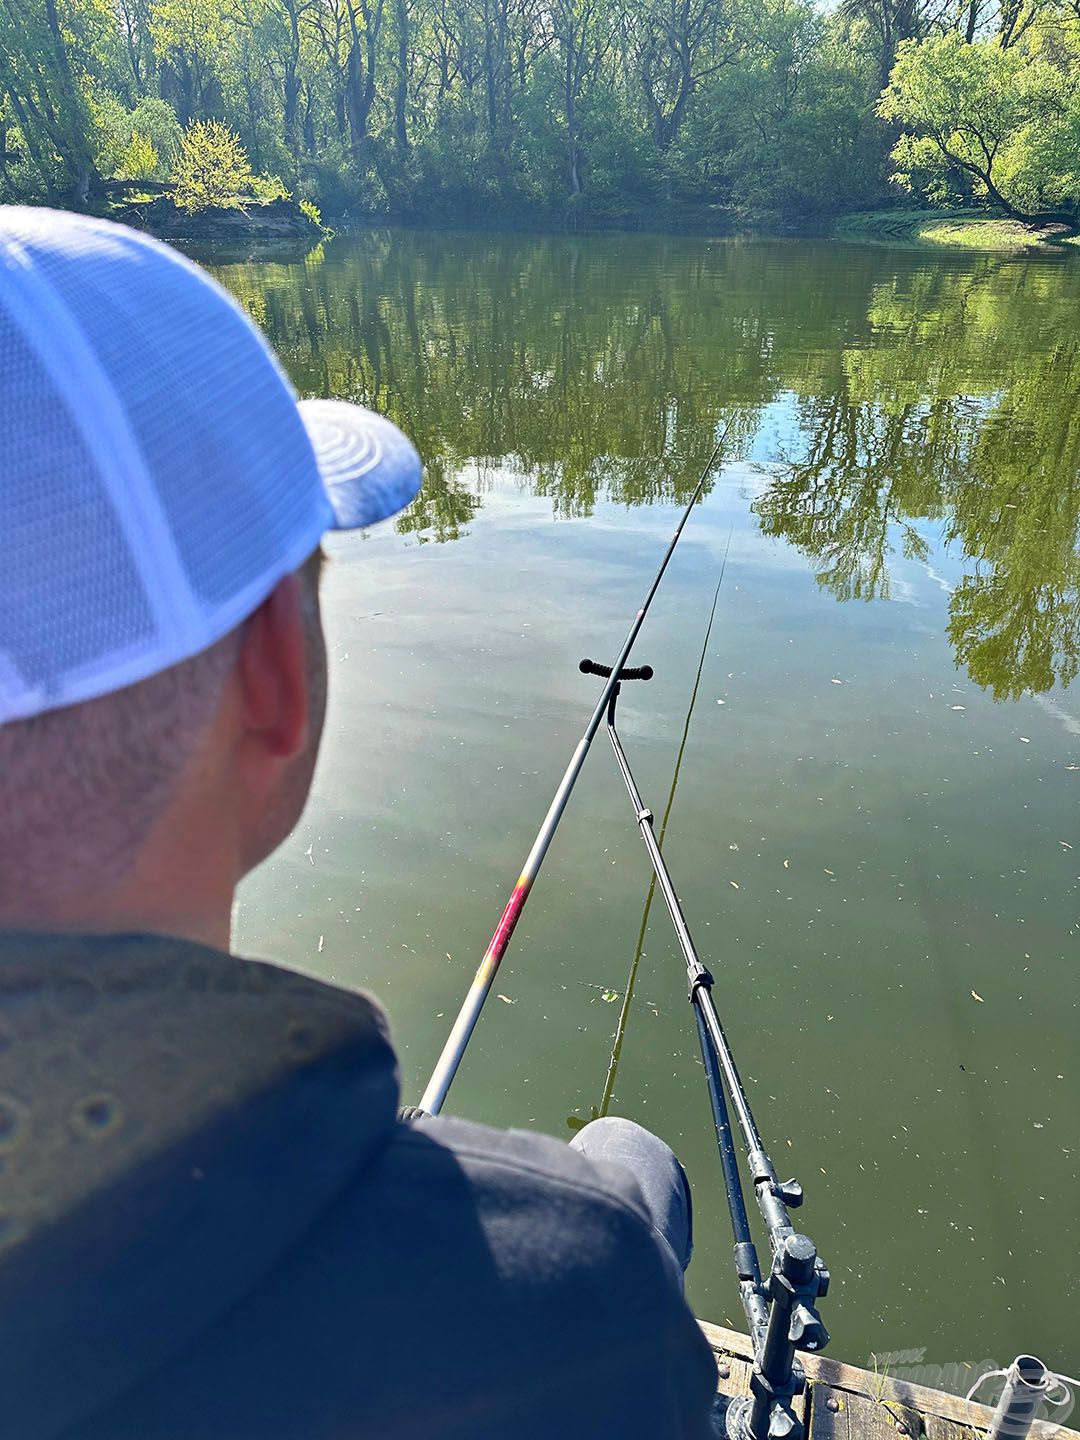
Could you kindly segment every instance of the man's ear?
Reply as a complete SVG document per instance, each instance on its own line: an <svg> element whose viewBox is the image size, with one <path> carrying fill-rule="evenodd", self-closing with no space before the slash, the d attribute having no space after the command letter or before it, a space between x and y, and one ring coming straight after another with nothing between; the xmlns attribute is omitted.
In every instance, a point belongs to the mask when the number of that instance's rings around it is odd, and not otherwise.
<svg viewBox="0 0 1080 1440"><path fill-rule="evenodd" d="M243 720L248 739L276 758L286 760L307 750L309 724L304 622L300 581L294 573L282 579L258 609L244 623L237 666Z"/></svg>

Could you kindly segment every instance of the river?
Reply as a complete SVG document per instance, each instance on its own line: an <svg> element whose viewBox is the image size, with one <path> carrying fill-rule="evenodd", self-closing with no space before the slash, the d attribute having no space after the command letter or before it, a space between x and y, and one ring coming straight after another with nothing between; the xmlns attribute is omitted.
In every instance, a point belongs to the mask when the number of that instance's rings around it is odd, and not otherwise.
<svg viewBox="0 0 1080 1440"><path fill-rule="evenodd" d="M913 1366L1004 1364L1023 1349L1075 1374L1080 1069L1076 1057L1080 888L1080 558L1080 263L1062 256L1000 257L798 242L641 236L538 237L374 229L290 261L214 259L213 270L265 327L301 393L352 398L387 412L413 436L428 466L424 494L396 525L330 540L325 595L333 693L312 803L293 838L240 892L236 948L374 991L391 1010L406 1099L416 1101L597 692L576 662L613 656L721 426L730 424L723 465L690 523L634 653L657 673L622 699L622 734L647 802L665 806L723 556L729 555L664 846L768 1145L808 1193L800 1218L835 1277L823 1310L838 1359L910 1374ZM721 1179L683 971L660 903L648 923L616 1073L604 1089L648 886L647 862L609 748L600 736L447 1104L472 1119L565 1135L604 1104L659 1131L684 1158L695 1190L697 1244L688 1295L701 1316L741 1328Z"/></svg>

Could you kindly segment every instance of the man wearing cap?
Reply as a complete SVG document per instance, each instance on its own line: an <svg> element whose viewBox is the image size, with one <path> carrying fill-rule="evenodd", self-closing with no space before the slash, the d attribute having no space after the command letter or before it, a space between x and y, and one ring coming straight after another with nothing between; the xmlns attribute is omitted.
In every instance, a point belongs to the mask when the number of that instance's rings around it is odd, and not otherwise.
<svg viewBox="0 0 1080 1440"><path fill-rule="evenodd" d="M385 519L415 495L421 470L414 448L390 422L338 401L297 401L260 334L216 284L166 247L114 225L52 212L0 208L0 1258L0 1436L14 1440L370 1440L707 1436L715 1368L680 1291L690 1246L688 1193L679 1164L660 1142L626 1121L586 1128L574 1145L444 1118L403 1122L386 1017L372 999L228 953L235 885L289 833L307 797L322 727L327 675L318 599L321 535Z"/></svg>

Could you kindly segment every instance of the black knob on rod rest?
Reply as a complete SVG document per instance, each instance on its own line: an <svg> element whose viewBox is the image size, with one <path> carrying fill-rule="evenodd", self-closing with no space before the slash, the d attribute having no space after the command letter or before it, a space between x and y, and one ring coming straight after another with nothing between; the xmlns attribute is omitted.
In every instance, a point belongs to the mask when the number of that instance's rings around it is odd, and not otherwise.
<svg viewBox="0 0 1080 1440"><path fill-rule="evenodd" d="M648 665L637 667L625 667L619 673L619 681L642 680L646 681L653 678L654 672L652 667ZM612 668L586 658L580 661L579 670L584 674L592 674L607 679L612 675Z"/></svg>

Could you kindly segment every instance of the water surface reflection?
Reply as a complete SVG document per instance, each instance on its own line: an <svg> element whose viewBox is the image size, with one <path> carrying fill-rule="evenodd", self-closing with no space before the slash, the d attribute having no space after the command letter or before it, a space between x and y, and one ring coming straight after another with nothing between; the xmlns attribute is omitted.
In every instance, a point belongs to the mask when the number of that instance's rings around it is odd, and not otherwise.
<svg viewBox="0 0 1080 1440"><path fill-rule="evenodd" d="M303 264L224 266L218 272L272 336L302 392L350 396L390 412L416 440L428 466L424 494L398 525L421 542L459 539L484 501L484 469L506 464L561 517L590 515L601 497L627 506L685 499L722 423L731 422L730 455L751 453L767 462L765 485L754 507L764 533L791 541L811 559L821 584L840 600L888 598L894 555L929 563L942 546L964 560L949 606L948 633L960 666L1000 698L1069 683L1080 665L1077 535L1080 518L1080 267L1055 258L1041 262L991 256L951 263L898 252L775 243L703 242L651 237L531 238L374 231L321 249Z"/></svg>

